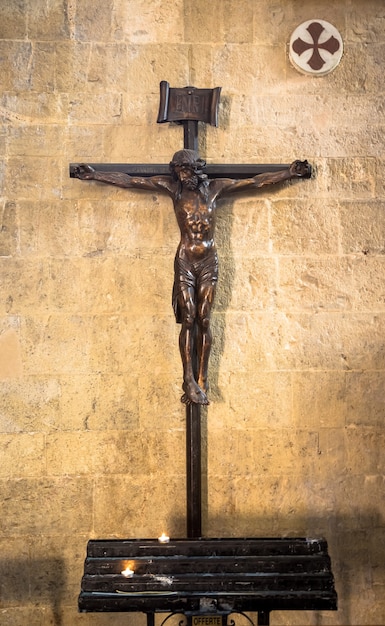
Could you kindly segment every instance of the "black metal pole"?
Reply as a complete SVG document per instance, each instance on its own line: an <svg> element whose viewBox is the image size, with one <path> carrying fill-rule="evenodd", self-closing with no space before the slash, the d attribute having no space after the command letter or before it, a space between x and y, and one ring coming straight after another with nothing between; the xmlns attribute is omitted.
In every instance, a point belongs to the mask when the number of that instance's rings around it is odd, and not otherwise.
<svg viewBox="0 0 385 626"><path fill-rule="evenodd" d="M269 626L270 622L270 611L259 611L258 614L258 626Z"/></svg>
<svg viewBox="0 0 385 626"><path fill-rule="evenodd" d="M202 534L202 525L201 520L202 516L201 473L201 405L191 404L186 407L186 440L187 482L187 538L199 538Z"/></svg>
<svg viewBox="0 0 385 626"><path fill-rule="evenodd" d="M155 621L154 612L150 612L152 613L147 613L147 626L153 626L155 625Z"/></svg>

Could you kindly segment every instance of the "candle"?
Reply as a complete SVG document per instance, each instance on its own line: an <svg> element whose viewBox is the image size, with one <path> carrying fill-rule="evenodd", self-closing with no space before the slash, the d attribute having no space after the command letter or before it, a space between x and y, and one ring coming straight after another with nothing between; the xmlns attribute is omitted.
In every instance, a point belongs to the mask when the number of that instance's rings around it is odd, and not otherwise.
<svg viewBox="0 0 385 626"><path fill-rule="evenodd" d="M127 565L126 569L121 572L122 575L128 578L133 576L134 574L134 570L133 570L128 566Z"/></svg>
<svg viewBox="0 0 385 626"><path fill-rule="evenodd" d="M170 537L168 536L164 533L162 533L162 534L158 539L159 542L162 543L168 543L170 541Z"/></svg>

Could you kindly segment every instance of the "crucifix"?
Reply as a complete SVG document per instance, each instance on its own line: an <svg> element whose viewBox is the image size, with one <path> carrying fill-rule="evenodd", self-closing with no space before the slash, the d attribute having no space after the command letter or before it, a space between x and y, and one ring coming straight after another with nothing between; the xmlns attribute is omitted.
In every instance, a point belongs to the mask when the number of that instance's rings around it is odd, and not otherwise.
<svg viewBox="0 0 385 626"><path fill-rule="evenodd" d="M243 191L258 189L262 187L295 178L310 178L311 168L307 161L295 161L289 165L207 165L198 152L198 122L208 123L217 126L220 89L171 88L165 80L160 85L160 102L158 123L175 122L184 125L184 148L175 153L169 165L123 164L70 164L70 176L84 180L91 180L126 188L132 188L166 193L171 197L181 237L176 254L172 301L177 323L181 324L179 344L183 369L183 393L181 400L186 406L187 493L187 538L201 538L201 407L209 404L208 395L208 364L212 341L210 326L210 317L218 276L218 263L214 237L217 199Z"/></svg>

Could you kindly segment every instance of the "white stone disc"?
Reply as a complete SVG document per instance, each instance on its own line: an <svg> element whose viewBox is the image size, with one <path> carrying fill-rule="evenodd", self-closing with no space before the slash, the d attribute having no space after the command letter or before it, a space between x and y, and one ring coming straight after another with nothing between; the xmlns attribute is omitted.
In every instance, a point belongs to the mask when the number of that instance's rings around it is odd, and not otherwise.
<svg viewBox="0 0 385 626"><path fill-rule="evenodd" d="M334 70L340 62L343 52L343 42L339 31L331 24L325 20L313 19L303 23L296 28L290 38L289 51L289 58L291 63L299 72L319 76L323 76Z"/></svg>

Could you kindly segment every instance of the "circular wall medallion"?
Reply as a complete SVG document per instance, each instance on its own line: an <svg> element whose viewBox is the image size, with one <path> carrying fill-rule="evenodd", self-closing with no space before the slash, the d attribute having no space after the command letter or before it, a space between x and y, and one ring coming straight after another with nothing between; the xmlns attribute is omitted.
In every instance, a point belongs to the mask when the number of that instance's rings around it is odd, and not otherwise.
<svg viewBox="0 0 385 626"><path fill-rule="evenodd" d="M343 52L343 44L341 36L337 29L327 21L318 19L305 21L295 29L290 39L289 50L289 57L291 62L296 69L303 73L321 76L329 73L335 69L340 62Z"/></svg>

